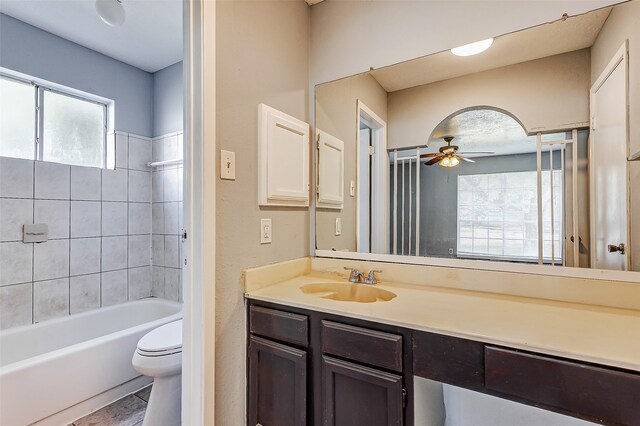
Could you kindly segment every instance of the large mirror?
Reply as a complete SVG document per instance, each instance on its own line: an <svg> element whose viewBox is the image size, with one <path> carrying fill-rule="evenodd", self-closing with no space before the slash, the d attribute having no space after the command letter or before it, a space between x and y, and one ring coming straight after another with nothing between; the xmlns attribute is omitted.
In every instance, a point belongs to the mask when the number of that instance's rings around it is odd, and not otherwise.
<svg viewBox="0 0 640 426"><path fill-rule="evenodd" d="M634 123L640 102L636 46L639 12L637 0L575 16L564 16L556 21L503 36L458 50L446 51L316 86L316 134L317 154L316 245L318 250L399 255L432 258L469 259L601 269L640 271L640 160L640 136Z"/></svg>

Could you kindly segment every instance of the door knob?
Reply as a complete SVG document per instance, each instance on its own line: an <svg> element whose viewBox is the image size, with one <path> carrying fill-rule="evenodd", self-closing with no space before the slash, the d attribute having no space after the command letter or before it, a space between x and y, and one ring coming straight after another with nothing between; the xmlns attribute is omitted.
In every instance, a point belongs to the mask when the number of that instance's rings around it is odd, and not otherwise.
<svg viewBox="0 0 640 426"><path fill-rule="evenodd" d="M621 253L619 254L625 254L625 247L624 243L620 243L619 245L608 245L608 252L612 253L619 252Z"/></svg>

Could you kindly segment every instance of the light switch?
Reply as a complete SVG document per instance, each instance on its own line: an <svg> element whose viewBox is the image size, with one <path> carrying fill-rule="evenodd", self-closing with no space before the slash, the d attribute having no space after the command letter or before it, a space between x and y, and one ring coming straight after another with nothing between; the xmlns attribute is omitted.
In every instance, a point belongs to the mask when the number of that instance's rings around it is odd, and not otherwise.
<svg viewBox="0 0 640 426"><path fill-rule="evenodd" d="M335 221L335 234L336 236L340 236L341 234L341 218L336 218Z"/></svg>
<svg viewBox="0 0 640 426"><path fill-rule="evenodd" d="M235 171L236 167L235 164L235 152L226 151L221 149L221 157L220 155L221 161L220 167L221 173L221 179L230 180L235 180Z"/></svg>
<svg viewBox="0 0 640 426"><path fill-rule="evenodd" d="M356 184L354 180L351 180L350 183L350 195L351 197L355 197L356 188Z"/></svg>
<svg viewBox="0 0 640 426"><path fill-rule="evenodd" d="M270 244L272 241L272 219L261 219L260 236L260 243L263 244Z"/></svg>

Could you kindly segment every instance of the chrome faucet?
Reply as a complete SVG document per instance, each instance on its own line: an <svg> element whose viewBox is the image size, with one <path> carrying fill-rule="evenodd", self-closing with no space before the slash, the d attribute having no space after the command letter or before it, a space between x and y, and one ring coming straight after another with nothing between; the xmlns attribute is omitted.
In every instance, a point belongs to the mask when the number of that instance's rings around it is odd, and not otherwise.
<svg viewBox="0 0 640 426"><path fill-rule="evenodd" d="M345 270L350 270L349 282L354 283L361 283L373 285L377 284L377 279L376 281L375 273L381 273L381 270L371 270L368 274L367 278L365 278L365 274L361 272L357 269L353 268L344 267Z"/></svg>

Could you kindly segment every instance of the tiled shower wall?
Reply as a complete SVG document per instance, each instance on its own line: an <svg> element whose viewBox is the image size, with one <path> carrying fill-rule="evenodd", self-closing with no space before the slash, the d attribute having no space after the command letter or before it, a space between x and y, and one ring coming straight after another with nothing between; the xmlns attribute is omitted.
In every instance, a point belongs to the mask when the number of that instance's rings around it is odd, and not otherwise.
<svg viewBox="0 0 640 426"><path fill-rule="evenodd" d="M183 263L181 249L181 240L183 201L182 187L183 181L183 167L182 163L156 167L152 174L152 295L176 301L182 301L181 268ZM167 135L153 139L152 146L153 162L182 159L183 145L182 132Z"/></svg>
<svg viewBox="0 0 640 426"><path fill-rule="evenodd" d="M115 170L71 166L53 163L0 157L0 329L33 323L150 296L152 292L151 253L151 215L152 173L147 164L152 158L151 140L120 133L116 133ZM42 243L22 243L22 226L31 223L47 223L49 227L49 241ZM167 198L178 200L177 194Z"/></svg>

